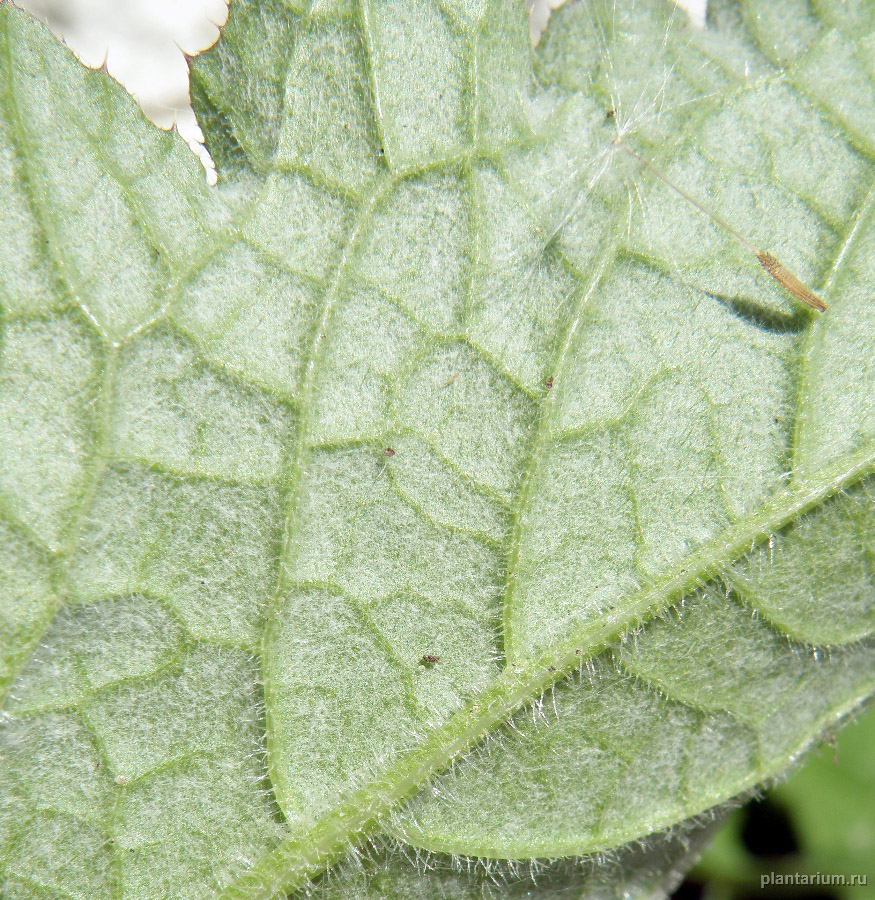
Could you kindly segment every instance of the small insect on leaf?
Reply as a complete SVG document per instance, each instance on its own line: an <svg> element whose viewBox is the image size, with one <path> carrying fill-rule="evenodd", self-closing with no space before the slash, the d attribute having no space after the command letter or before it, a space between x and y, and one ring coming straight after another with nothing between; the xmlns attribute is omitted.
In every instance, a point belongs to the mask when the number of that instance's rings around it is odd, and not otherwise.
<svg viewBox="0 0 875 900"><path fill-rule="evenodd" d="M389 447L385 447L382 452L383 456L389 458L394 456L396 452L393 448Z"/></svg>
<svg viewBox="0 0 875 900"><path fill-rule="evenodd" d="M548 390L552 388L554 382L554 378L553 376L549 376L544 382L545 386Z"/></svg>
<svg viewBox="0 0 875 900"><path fill-rule="evenodd" d="M437 663L440 659L440 656L431 654L424 654L421 658L421 663L425 666L430 667Z"/></svg>

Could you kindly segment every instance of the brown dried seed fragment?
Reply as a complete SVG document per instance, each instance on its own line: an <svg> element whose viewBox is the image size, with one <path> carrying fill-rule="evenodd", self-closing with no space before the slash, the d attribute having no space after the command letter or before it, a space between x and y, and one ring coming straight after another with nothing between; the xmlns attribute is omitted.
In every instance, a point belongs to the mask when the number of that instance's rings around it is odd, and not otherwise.
<svg viewBox="0 0 875 900"><path fill-rule="evenodd" d="M798 299L810 307L822 312L826 310L826 306L817 294L812 291L790 272L770 253L763 251L759 251L755 254L760 263L770 276L785 288Z"/></svg>
<svg viewBox="0 0 875 900"><path fill-rule="evenodd" d="M622 135L613 140L615 146L620 147L640 162L643 167L651 171L657 178L715 222L719 226L735 237L755 255L762 266L770 275L775 280L806 305L821 312L826 310L826 306L818 295L805 286L799 279L790 272L770 253L760 250L746 237L708 207L688 193L663 173L647 159L623 143Z"/></svg>

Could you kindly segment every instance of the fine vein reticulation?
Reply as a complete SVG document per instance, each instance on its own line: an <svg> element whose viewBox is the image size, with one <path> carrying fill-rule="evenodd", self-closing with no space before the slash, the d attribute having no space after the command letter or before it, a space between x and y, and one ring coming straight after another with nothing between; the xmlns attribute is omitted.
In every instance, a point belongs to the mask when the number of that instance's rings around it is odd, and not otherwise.
<svg viewBox="0 0 875 900"><path fill-rule="evenodd" d="M13 896L266 898L317 883L327 896L483 895L490 865L454 871L442 860L586 857L649 836L662 859L630 859L622 874L593 860L549 871L568 891L654 889L689 852L657 835L781 773L825 729L859 706L875 688L871 476L875 462L870 277L874 262L872 80L858 37L873 26L841 6L805 16L775 4L713 4L707 31L683 29L669 3L574 4L559 13L532 59L522 7L502 2L238 3L216 49L195 61L191 84L222 184L210 191L181 143L150 128L120 88L78 63L23 13L0 6L0 189L3 193L0 526L2 668L0 886ZM819 318L803 310L722 231L616 148L615 134L797 272L828 304ZM361 868L345 864L367 840L381 848Z"/></svg>

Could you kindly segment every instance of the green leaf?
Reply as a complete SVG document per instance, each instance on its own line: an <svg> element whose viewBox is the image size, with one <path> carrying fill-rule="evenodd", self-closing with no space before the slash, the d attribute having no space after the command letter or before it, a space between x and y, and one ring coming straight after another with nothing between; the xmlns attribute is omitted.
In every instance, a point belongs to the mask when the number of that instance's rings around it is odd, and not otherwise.
<svg viewBox="0 0 875 900"><path fill-rule="evenodd" d="M695 876L717 892L722 888L726 895L765 888L775 895L788 885L808 883L810 893L816 893L819 885L828 886L834 894L852 900L861 893L860 879L875 879L875 814L871 801L875 775L871 750L875 733L875 708L870 710L826 745L799 770L772 792L767 799L767 816L786 815L789 834L798 844L797 849L779 858L756 856L746 850L741 839L747 809L734 812L696 867Z"/></svg>
<svg viewBox="0 0 875 900"><path fill-rule="evenodd" d="M493 877L508 890L559 897L667 891L702 838L709 810L775 776L875 691L872 495L875 464L875 325L870 284L875 252L875 76L868 5L835 4L816 15L794 3L711 4L709 30L694 33L658 1L610 7L569 4L531 58L522 6L504 0L276 3L237 1L222 41L193 65L195 97L224 185L211 192L179 140L156 132L104 73L86 72L43 29L9 6L0 7L0 137L2 357L0 363L0 677L5 696L0 732L0 890L3 896L265 898L315 880L334 896L482 896ZM740 242L622 149L623 142L823 294L826 314L801 309ZM374 844L361 869L352 864L368 839Z"/></svg>

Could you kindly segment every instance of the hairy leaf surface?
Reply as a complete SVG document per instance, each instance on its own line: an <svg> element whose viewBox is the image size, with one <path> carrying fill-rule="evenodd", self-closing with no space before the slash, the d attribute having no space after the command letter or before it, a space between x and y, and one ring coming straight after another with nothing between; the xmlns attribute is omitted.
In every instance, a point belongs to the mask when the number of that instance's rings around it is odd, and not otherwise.
<svg viewBox="0 0 875 900"><path fill-rule="evenodd" d="M191 83L223 186L208 190L180 140L157 132L104 73L88 72L26 15L0 5L0 304L0 687L0 886L4 897L267 897L317 881L329 897L485 896L496 878L504 891L557 897L666 891L705 832L684 824L776 775L874 690L875 250L875 51L868 5L712 2L708 30L691 31L665 3L569 4L531 57L522 5L501 0L238 2L219 45L194 63ZM624 146L643 156L821 293L829 309L820 316L799 307L734 236L653 175ZM366 838L374 847L363 867L352 864ZM460 866L469 857L527 863Z"/></svg>

